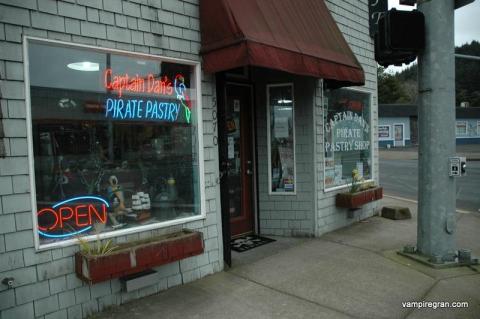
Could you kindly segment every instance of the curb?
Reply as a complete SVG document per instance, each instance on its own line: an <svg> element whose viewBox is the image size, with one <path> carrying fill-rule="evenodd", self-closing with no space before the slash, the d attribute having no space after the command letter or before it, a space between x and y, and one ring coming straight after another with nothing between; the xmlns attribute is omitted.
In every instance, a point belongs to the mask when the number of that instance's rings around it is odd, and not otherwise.
<svg viewBox="0 0 480 319"><path fill-rule="evenodd" d="M384 194L384 197L386 197L397 200L413 203L418 204L418 202L417 200L413 200L408 198L401 197L389 195ZM469 214L474 213L474 211L470 211L458 209L456 209L457 214L458 213L465 214Z"/></svg>

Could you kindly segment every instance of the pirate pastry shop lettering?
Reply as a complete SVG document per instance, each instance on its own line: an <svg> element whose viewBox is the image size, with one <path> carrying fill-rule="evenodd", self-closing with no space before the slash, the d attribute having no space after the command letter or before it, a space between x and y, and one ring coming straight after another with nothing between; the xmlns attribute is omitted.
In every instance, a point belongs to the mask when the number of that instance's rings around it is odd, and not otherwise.
<svg viewBox="0 0 480 319"><path fill-rule="evenodd" d="M119 119L135 119L158 120L162 120L170 122L175 122L178 118L180 111L180 106L178 103L166 102L162 102L154 100L134 100L114 99L110 98L106 100L105 116L106 118Z"/></svg>

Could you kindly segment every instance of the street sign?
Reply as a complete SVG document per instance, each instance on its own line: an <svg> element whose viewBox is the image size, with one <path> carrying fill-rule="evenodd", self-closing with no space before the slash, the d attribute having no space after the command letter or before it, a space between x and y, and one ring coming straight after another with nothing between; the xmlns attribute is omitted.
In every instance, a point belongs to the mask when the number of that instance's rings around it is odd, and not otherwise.
<svg viewBox="0 0 480 319"><path fill-rule="evenodd" d="M370 36L373 37L378 31L378 24L380 19L385 13L388 9L388 1L386 0L369 0L369 18Z"/></svg>

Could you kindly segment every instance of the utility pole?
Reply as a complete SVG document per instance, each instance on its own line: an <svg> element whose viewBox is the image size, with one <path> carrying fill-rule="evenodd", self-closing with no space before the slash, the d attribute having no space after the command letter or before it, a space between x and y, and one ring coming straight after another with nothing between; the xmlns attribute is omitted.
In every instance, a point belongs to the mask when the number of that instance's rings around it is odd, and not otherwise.
<svg viewBox="0 0 480 319"><path fill-rule="evenodd" d="M449 176L449 158L456 155L455 138L455 63L454 40L454 0L427 0L418 2L418 9L425 15L425 49L418 57L419 123L419 186L417 244L417 252L429 258L432 263L441 263L455 260L456 250L455 236L456 228L456 190L455 179Z"/></svg>

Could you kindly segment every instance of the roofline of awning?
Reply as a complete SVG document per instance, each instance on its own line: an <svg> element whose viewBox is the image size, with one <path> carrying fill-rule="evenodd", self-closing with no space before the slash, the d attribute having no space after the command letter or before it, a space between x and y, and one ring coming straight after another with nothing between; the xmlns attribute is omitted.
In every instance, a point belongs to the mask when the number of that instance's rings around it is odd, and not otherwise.
<svg viewBox="0 0 480 319"><path fill-rule="evenodd" d="M199 52L202 56L214 51L236 45L243 42L249 42L273 48L291 52L294 54L299 54L313 58L322 60L330 63L331 62L341 65L358 69L358 66L354 64L347 64L341 61L324 59L318 57L310 54L302 53L292 50L268 44L263 43L263 42L245 38L241 38L232 40L230 39L222 41L218 41L213 45L202 46Z"/></svg>
<svg viewBox="0 0 480 319"><path fill-rule="evenodd" d="M200 4L200 18L202 42L200 53L203 57L203 67L205 72L210 73L220 72L243 66L255 66L324 79L329 86L353 86L365 84L365 75L362 67L323 0L245 0L245 3L235 0L202 0ZM265 14L271 12L276 13L270 16Z"/></svg>
<svg viewBox="0 0 480 319"><path fill-rule="evenodd" d="M363 69L358 66L348 65L340 62L328 60L294 51L249 40L241 39L243 40L225 41L218 45L208 47L202 50L203 60L203 68L208 73L212 73L224 71L234 68L248 65L275 69L295 74L327 79L335 82L344 86L360 86L365 84L365 78ZM308 65L312 65L312 68L307 68L311 72L305 72L306 67L291 68L285 64L283 68L280 63L275 63L270 59L262 61L255 59L248 52L255 49L268 50L277 54L282 54L299 62L301 61L302 66ZM226 61L215 56L225 56L226 53L232 58ZM348 78L353 79L349 81L345 81L345 74L348 74ZM291 62L287 64L291 67Z"/></svg>

